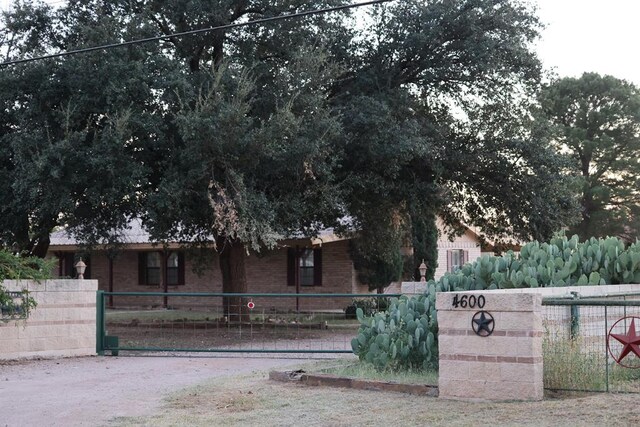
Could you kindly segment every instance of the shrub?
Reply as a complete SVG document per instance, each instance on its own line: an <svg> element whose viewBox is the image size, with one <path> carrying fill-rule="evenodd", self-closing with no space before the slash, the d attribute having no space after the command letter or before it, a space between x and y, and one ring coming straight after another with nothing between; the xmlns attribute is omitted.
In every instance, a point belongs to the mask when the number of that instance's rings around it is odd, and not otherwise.
<svg viewBox="0 0 640 427"><path fill-rule="evenodd" d="M352 340L352 349L359 359L370 363L380 370L389 368L395 370L422 369L434 369L437 365L437 344L436 339L437 327L434 323L436 318L435 313L435 294L410 299L405 297L391 299L389 309L385 312L379 312L367 318L361 308L357 308L357 316L361 324L357 337Z"/></svg>
<svg viewBox="0 0 640 427"><path fill-rule="evenodd" d="M365 316L370 316L380 311L386 311L389 306L389 299L382 297L373 297L371 298L359 298L353 299L351 304L345 308L345 317L348 319L354 319L358 316L356 312L358 308L361 308Z"/></svg>
<svg viewBox="0 0 640 427"><path fill-rule="evenodd" d="M582 338L578 337L574 339L551 339L547 334L543 340L544 366L544 388L583 391L604 391L606 386L605 369L606 359L603 353L583 352Z"/></svg>
<svg viewBox="0 0 640 427"><path fill-rule="evenodd" d="M0 282L6 280L34 280L39 281L49 278L52 266L51 262L39 258L31 257L19 257L5 250L0 250ZM21 302L17 302L15 296L8 293L4 287L0 284L0 314L7 317L11 317L16 315L25 316L30 310L36 306L35 300L29 296L28 291L24 290L21 293Z"/></svg>

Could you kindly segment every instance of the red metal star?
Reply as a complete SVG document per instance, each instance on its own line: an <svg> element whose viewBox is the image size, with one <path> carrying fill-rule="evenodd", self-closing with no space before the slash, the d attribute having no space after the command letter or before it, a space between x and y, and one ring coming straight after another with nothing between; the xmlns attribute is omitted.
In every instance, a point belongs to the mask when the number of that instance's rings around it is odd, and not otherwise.
<svg viewBox="0 0 640 427"><path fill-rule="evenodd" d="M623 348L619 356L615 362L620 363L628 354L633 353L640 358L640 335L637 335L635 327L635 318L632 318L629 328L626 334L616 334L610 333L610 336L614 338L622 344L623 344Z"/></svg>

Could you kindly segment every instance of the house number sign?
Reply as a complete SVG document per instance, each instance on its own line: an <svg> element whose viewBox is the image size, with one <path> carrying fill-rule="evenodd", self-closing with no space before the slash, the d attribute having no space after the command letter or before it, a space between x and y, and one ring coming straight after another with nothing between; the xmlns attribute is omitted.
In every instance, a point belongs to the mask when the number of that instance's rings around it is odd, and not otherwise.
<svg viewBox="0 0 640 427"><path fill-rule="evenodd" d="M472 309L477 308L483 309L485 305L485 297L482 295L474 295L476 294L468 295L466 294L461 296L456 294L452 301L452 306L455 308L468 308Z"/></svg>

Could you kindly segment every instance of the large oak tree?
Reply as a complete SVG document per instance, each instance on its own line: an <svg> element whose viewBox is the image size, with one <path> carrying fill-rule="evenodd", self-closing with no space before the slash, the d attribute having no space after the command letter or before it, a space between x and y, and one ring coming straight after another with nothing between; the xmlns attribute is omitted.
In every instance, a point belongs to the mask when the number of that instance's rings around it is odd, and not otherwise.
<svg viewBox="0 0 640 427"><path fill-rule="evenodd" d="M61 223L88 240L104 236L135 214L142 217L155 238L214 243L219 252L225 293L248 291L243 264L247 251L273 246L279 238L298 232L312 236L323 227L344 225L338 221L349 217L350 229L359 231L355 250L363 268L384 264L389 280L398 276L397 253L407 230L423 255L429 253L437 213L450 225L479 225L489 234L507 233L521 238L544 237L567 222L573 208L562 183L562 158L551 150L547 131L529 118L530 103L541 79L540 64L530 46L540 26L531 9L517 1L489 0L405 0L374 7L368 19L355 26L344 12L170 39L166 41L0 69L3 176L2 198L18 200L2 216L5 243L31 250L11 233L13 221L23 221L24 236L42 236ZM74 0L56 10L26 2L4 17L7 30L2 43L15 57L154 35L163 35L346 3L341 0L190 0ZM31 196L25 201L16 198L24 191ZM26 166L33 162L42 166L32 171Z"/></svg>

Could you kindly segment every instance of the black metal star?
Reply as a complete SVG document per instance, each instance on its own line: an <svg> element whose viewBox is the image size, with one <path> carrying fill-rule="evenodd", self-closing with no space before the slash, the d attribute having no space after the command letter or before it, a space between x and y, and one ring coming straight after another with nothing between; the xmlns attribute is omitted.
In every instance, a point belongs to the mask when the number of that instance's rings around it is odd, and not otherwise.
<svg viewBox="0 0 640 427"><path fill-rule="evenodd" d="M485 311L481 311L476 313L473 317L472 322L472 327L476 334L483 337L486 337L492 334L494 327L494 321L493 316L489 313Z"/></svg>

